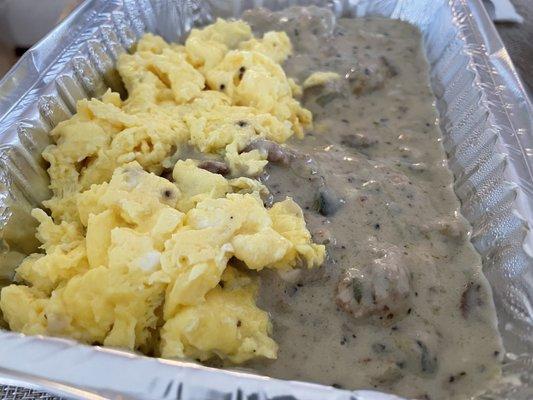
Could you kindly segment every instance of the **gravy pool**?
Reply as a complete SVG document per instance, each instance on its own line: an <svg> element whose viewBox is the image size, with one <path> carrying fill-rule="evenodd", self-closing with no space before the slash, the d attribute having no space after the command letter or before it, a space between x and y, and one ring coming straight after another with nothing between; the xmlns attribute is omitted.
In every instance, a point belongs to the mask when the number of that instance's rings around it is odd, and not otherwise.
<svg viewBox="0 0 533 400"><path fill-rule="evenodd" d="M287 75L302 83L313 71L337 72L342 78L303 91L303 102L314 114L314 129L302 140L294 139L289 145L296 154L288 166L271 164L262 179L270 189L275 201L292 196L303 207L308 226L316 241L327 245L328 259L321 268L283 277L271 271L261 272L260 306L270 312L274 323L274 337L280 346L278 359L272 362L255 362L248 365L257 372L278 378L306 380L348 389L372 388L418 399L464 398L479 392L500 373L500 361L503 354L490 287L482 272L480 257L469 241L469 226L459 213L460 204L452 188L453 178L447 166L432 92L429 84L428 65L422 50L420 33L413 26L400 21L378 18L341 19L335 22L328 11L317 9L291 9L283 15L255 10L244 17L258 32L281 28L290 35L295 52L284 65Z"/></svg>

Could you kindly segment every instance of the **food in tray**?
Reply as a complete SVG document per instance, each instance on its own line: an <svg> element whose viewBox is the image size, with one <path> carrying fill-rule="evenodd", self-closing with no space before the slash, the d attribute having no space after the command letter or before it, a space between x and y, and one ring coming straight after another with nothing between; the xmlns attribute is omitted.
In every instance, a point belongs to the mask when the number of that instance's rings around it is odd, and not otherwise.
<svg viewBox="0 0 533 400"><path fill-rule="evenodd" d="M323 8L292 8L275 14L261 9L245 13L242 21L219 20L205 28L192 30L184 45L170 44L152 33L143 36L132 53L121 55L117 67L128 93L126 100L109 91L101 99L81 100L74 116L51 131L54 142L42 153L49 166L53 197L43 204L50 212L34 210L42 252L28 256L17 270L17 283L1 290L0 307L11 329L25 333L70 337L83 342L125 348L161 357L194 359L219 367L243 366L274 377L307 380L349 389L374 388L420 399L459 398L478 392L499 375L502 350L490 288L481 270L481 260L470 243L467 222L461 217L445 158L419 32L407 23L379 18L338 19Z"/></svg>

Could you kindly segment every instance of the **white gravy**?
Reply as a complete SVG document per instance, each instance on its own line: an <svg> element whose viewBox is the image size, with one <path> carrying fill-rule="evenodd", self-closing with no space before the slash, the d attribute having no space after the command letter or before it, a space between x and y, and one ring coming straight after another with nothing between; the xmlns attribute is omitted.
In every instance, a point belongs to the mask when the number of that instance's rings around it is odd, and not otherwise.
<svg viewBox="0 0 533 400"><path fill-rule="evenodd" d="M283 277L271 271L261 271L260 306L270 312L274 325L274 337L280 346L278 359L272 362L258 361L247 365L257 372L279 378L305 380L350 389L372 388L418 399L464 398L478 392L500 373L502 349L490 287L482 272L480 257L469 241L469 226L459 213L459 204L452 187L453 177L448 169L428 75L428 65L422 50L420 33L408 23L380 18L341 19L334 23L328 11L316 9L293 9L280 14L256 10L244 16L258 32L275 29L286 30L294 45L294 54L284 65L287 74L300 82L315 71L333 71L343 76L341 80L305 90L302 102L314 113L314 129L302 140L293 140L288 144L298 154L288 166L271 163L263 178L276 200L292 196L304 209L308 226L316 241L327 244L328 259L321 268Z"/></svg>

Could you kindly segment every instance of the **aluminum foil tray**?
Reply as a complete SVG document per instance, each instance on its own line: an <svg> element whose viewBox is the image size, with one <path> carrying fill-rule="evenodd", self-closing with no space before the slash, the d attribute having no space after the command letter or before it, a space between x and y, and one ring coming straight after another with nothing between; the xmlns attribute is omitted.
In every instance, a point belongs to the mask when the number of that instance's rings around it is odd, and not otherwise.
<svg viewBox="0 0 533 400"><path fill-rule="evenodd" d="M49 196L46 166L39 154L49 142L48 133L51 128L74 113L76 100L101 95L107 87L123 90L113 67L118 54L129 49L145 31L155 32L172 41L182 40L192 26L206 24L216 16L235 17L250 7L263 6L277 10L295 4L329 6L337 16L379 15L409 21L420 28L431 69L431 76L450 166L456 177L455 190L462 203L462 211L473 227L472 240L483 258L485 272L493 288L501 332L507 352L503 381L480 398L487 399L533 399L533 236L529 230L533 219L533 117L532 105L504 47L479 0L333 0L329 1L247 0L238 1L136 0L87 0L46 38L27 52L0 84L0 282L8 283L23 256L35 249L34 227L29 211ZM393 396L367 391L350 392L313 384L278 380L241 372L217 370L190 363L150 358L127 352L81 345L69 340L27 336L0 330L0 383L47 390L60 395L82 398L197 399L385 399Z"/></svg>

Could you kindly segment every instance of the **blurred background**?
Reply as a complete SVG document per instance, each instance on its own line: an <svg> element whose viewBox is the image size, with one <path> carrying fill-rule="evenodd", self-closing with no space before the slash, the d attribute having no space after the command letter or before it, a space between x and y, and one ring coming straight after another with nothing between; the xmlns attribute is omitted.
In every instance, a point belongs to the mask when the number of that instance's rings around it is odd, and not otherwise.
<svg viewBox="0 0 533 400"><path fill-rule="evenodd" d="M0 0L0 79L26 50L38 41L44 36L63 18L74 9L81 0Z"/></svg>
<svg viewBox="0 0 533 400"><path fill-rule="evenodd" d="M77 6L83 0L0 0L0 79L26 50L38 41ZM533 93L533 41L533 0L482 0L495 23L500 34L520 75L531 93ZM418 0L422 1L433 1L431 0Z"/></svg>

